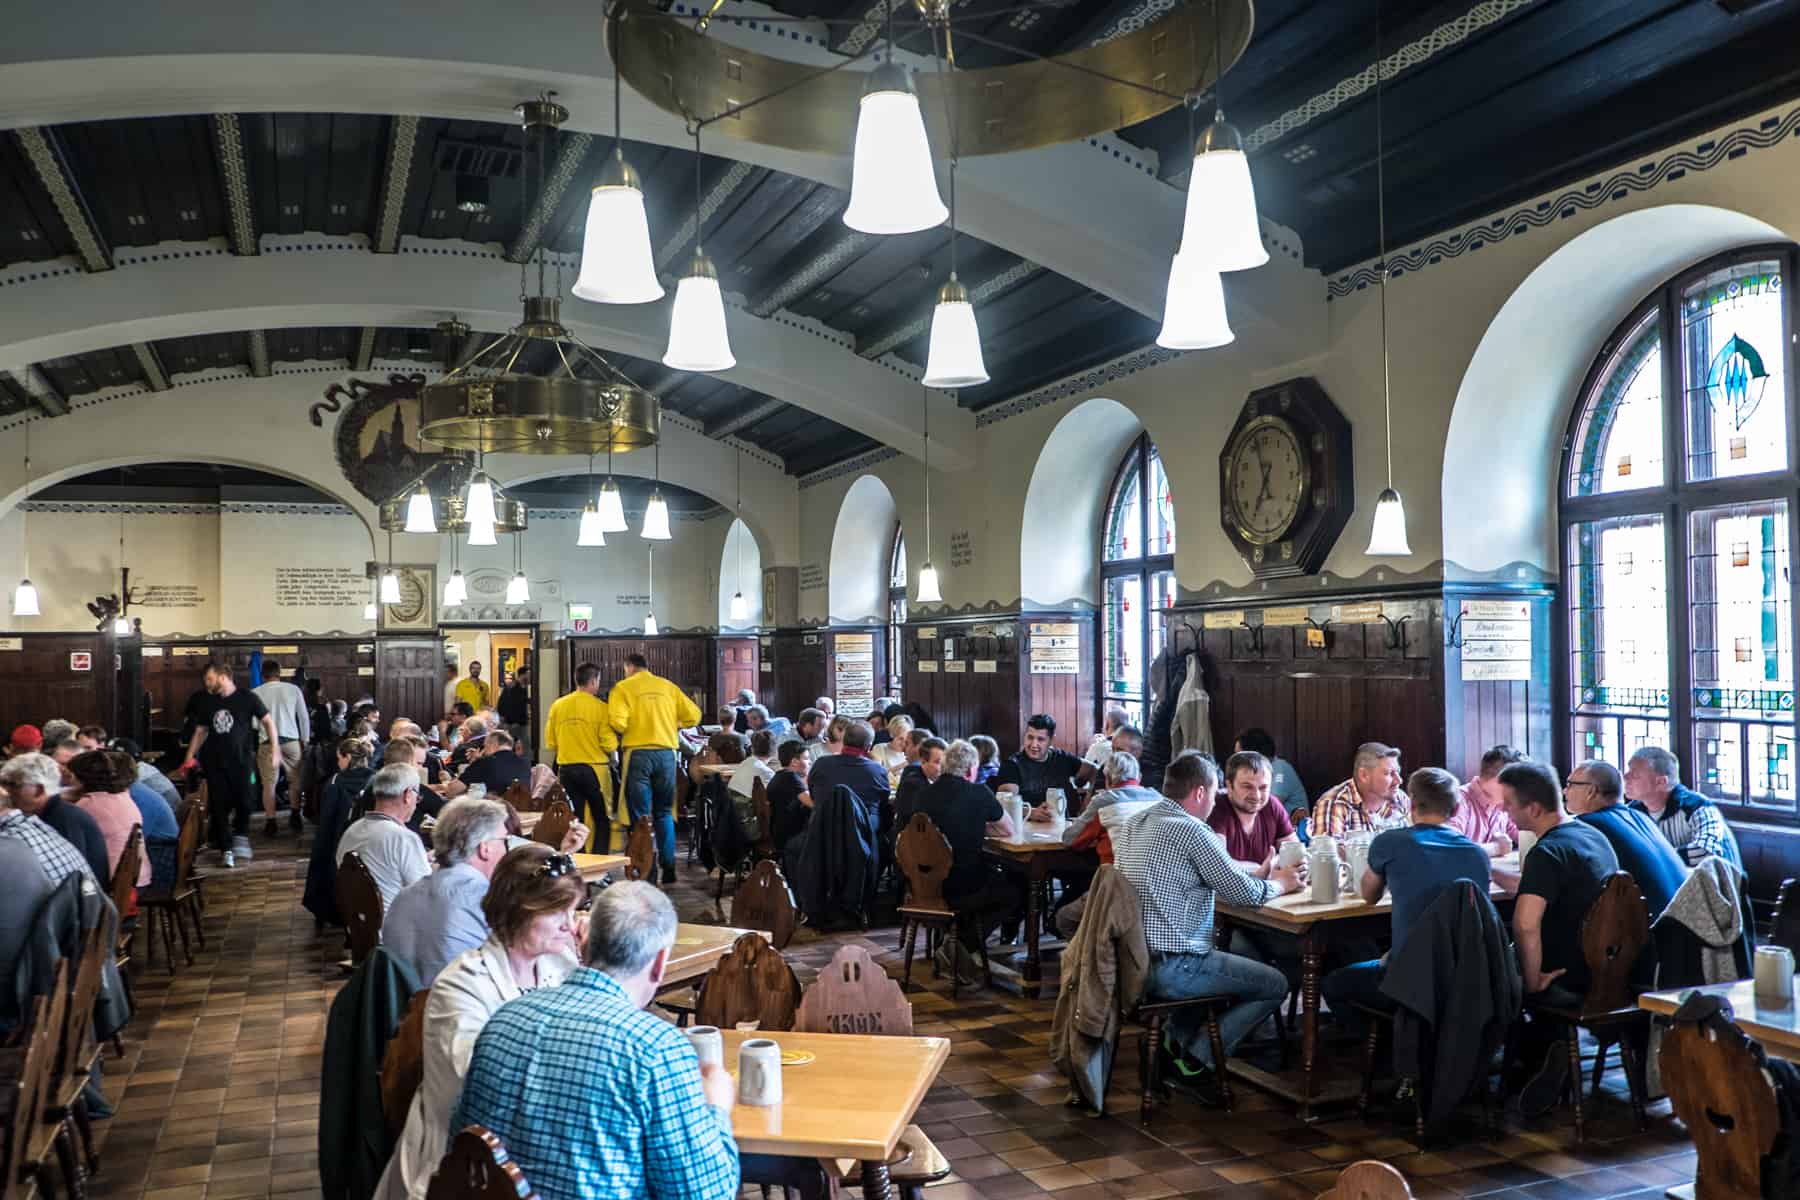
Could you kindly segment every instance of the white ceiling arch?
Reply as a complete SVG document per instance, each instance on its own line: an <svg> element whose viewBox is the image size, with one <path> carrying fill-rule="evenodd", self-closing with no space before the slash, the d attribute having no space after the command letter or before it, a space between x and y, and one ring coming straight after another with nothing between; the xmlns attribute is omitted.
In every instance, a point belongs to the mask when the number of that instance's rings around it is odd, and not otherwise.
<svg viewBox="0 0 1800 1200"><path fill-rule="evenodd" d="M189 0L176 21L162 7L118 0L93 0L75 21L64 8L37 5L13 16L0 51L0 128L120 117L221 112L348 112L436 116L493 121L524 97L550 87L571 110L570 129L608 133L614 128L613 71L602 41L602 6L592 0L538 0L525 20L505 7L463 8L448 20L438 6L402 0L372 6L364 0L317 0L305 5L242 4L236 0ZM1161 312L1169 260L1181 228L1183 195L1099 140L966 160L957 174L959 227L1149 315ZM1294 310L1321 307L1316 274L1279 255L1267 267L1233 278L1234 325L1291 321ZM848 185L849 157L798 153L730 138L726 123L712 128L706 151L842 187ZM623 116L629 138L686 148L692 140L678 119L626 90ZM738 29L729 36L751 40L778 35ZM784 40L771 53L794 53Z"/></svg>
<svg viewBox="0 0 1800 1200"><path fill-rule="evenodd" d="M50 273L8 287L9 318L0 329L0 366L19 367L97 349L195 334L314 325L429 325L454 314L478 330L501 330L519 322L518 270L492 247L403 242L400 254L376 256L340 239L296 238L273 253L237 257L216 246L123 254L114 270L92 274ZM836 421L917 458L923 455L919 385L883 363L862 358L836 339L786 317L761 319L735 308L728 317L739 365L722 376ZM668 302L637 306L597 305L569 298L562 311L569 327L596 348L658 360L666 338ZM933 463L954 471L969 467L974 418L940 393L933 396Z"/></svg>

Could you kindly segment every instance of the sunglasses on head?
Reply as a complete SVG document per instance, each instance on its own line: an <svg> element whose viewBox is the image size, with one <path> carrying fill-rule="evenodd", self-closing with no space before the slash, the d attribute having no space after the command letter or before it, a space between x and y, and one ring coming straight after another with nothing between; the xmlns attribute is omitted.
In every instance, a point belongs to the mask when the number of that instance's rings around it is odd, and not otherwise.
<svg viewBox="0 0 1800 1200"><path fill-rule="evenodd" d="M572 856L566 853L557 853L549 856L540 863L538 870L539 876L555 878L578 873L578 868Z"/></svg>

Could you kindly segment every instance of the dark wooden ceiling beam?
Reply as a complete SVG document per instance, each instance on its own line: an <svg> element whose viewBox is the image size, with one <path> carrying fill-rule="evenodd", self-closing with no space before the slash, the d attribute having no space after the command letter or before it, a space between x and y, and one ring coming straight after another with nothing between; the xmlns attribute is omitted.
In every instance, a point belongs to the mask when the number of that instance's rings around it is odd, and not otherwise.
<svg viewBox="0 0 1800 1200"><path fill-rule="evenodd" d="M749 308L754 315L766 318L835 276L876 242L875 236L843 226L801 264L767 289L750 299Z"/></svg>
<svg viewBox="0 0 1800 1200"><path fill-rule="evenodd" d="M903 321L894 324L866 339L858 339L856 352L866 358L878 358L928 332L935 309L935 293L918 313ZM1021 259L1012 265L973 284L964 283L972 305L979 306L1037 275L1043 268L1027 260Z"/></svg>
<svg viewBox="0 0 1800 1200"><path fill-rule="evenodd" d="M242 257L260 253L244 138L238 116L232 112L211 115L210 122L222 197L228 220L228 240L233 253Z"/></svg>
<svg viewBox="0 0 1800 1200"><path fill-rule="evenodd" d="M26 394L46 416L55 417L67 414L69 410L68 402L42 372L35 365L8 371L9 375L16 386Z"/></svg>
<svg viewBox="0 0 1800 1200"><path fill-rule="evenodd" d="M526 262L543 242L570 186L575 179L589 173L588 157L596 139L590 133L575 132L561 135L562 141L554 164L544 181L542 193L522 224L520 232L506 252L507 261Z"/></svg>
<svg viewBox="0 0 1800 1200"><path fill-rule="evenodd" d="M411 116L395 116L392 122L380 193L381 198L370 248L376 253L397 253L418 133L419 118Z"/></svg>
<svg viewBox="0 0 1800 1200"><path fill-rule="evenodd" d="M734 160L723 174L704 190L697 214L690 213L672 235L666 239L656 253L655 266L659 273L668 270L679 252L695 243L697 230L712 220L719 210L742 188L756 176L758 170L751 163Z"/></svg>
<svg viewBox="0 0 1800 1200"><path fill-rule="evenodd" d="M138 362L146 383L154 391L160 392L169 390L171 385L168 375L154 346L148 342L133 343L130 348Z"/></svg>
<svg viewBox="0 0 1800 1200"><path fill-rule="evenodd" d="M721 439L737 434L761 421L777 414L787 407L786 403L777 399L767 398L759 402L743 406L724 419L706 426L705 433L708 438Z"/></svg>
<svg viewBox="0 0 1800 1200"><path fill-rule="evenodd" d="M111 251L99 229L55 130L47 127L23 127L14 130L14 138L70 235L85 270L92 272L110 270L114 266Z"/></svg>

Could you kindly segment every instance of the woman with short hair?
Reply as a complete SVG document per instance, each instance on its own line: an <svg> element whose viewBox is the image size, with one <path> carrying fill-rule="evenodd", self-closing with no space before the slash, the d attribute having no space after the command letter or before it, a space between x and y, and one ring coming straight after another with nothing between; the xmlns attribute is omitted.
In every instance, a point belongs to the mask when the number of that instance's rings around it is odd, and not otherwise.
<svg viewBox="0 0 1800 1200"><path fill-rule="evenodd" d="M135 763L123 753L96 749L78 755L67 764L81 791L75 802L79 808L93 817L105 840L109 875L116 871L133 829L142 826L142 816L128 792L136 776ZM152 863L140 844L140 856L134 886L147 889L152 879Z"/></svg>
<svg viewBox="0 0 1800 1200"><path fill-rule="evenodd" d="M432 983L423 1016L422 1076L399 1141L377 1188L377 1200L422 1200L447 1145L450 1125L476 1041L492 1013L526 991L558 984L580 963L586 926L575 910L586 891L572 857L533 843L511 851L496 866L482 907L491 931L487 941L452 960Z"/></svg>
<svg viewBox="0 0 1800 1200"><path fill-rule="evenodd" d="M335 752L336 770L325 783L319 807L302 906L314 914L316 927L321 929L327 924L343 925L335 900L338 842L350 822L353 807L376 773L370 762L371 748L366 737L354 734L338 741Z"/></svg>

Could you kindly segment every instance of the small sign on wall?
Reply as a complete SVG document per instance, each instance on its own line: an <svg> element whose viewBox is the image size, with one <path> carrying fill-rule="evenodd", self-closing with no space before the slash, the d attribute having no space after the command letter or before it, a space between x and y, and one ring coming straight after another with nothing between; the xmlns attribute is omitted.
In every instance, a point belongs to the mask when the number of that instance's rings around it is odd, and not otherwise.
<svg viewBox="0 0 1800 1200"><path fill-rule="evenodd" d="M1521 681L1530 679L1532 665L1529 660L1472 661L1465 659L1462 665L1461 676L1464 681Z"/></svg>
<svg viewBox="0 0 1800 1200"><path fill-rule="evenodd" d="M88 652L70 652L69 669L73 672L90 672L92 668L92 654Z"/></svg>
<svg viewBox="0 0 1800 1200"><path fill-rule="evenodd" d="M572 632L579 634L584 634L589 632L590 621L586 618L576 618L571 621L572 628Z"/></svg>
<svg viewBox="0 0 1800 1200"><path fill-rule="evenodd" d="M1203 613L1203 628L1210 630L1225 630L1238 628L1246 624L1244 610L1227 610Z"/></svg>
<svg viewBox="0 0 1800 1200"><path fill-rule="evenodd" d="M967 663L962 660L953 660L944 662L944 670L948 673L966 673Z"/></svg>
<svg viewBox="0 0 1800 1200"><path fill-rule="evenodd" d="M922 659L917 664L918 671L922 673L936 673L938 669L938 664L936 660Z"/></svg>
<svg viewBox="0 0 1800 1200"><path fill-rule="evenodd" d="M19 651L23 649L23 645L22 638L12 637L14 638L0 638L0 651Z"/></svg>

